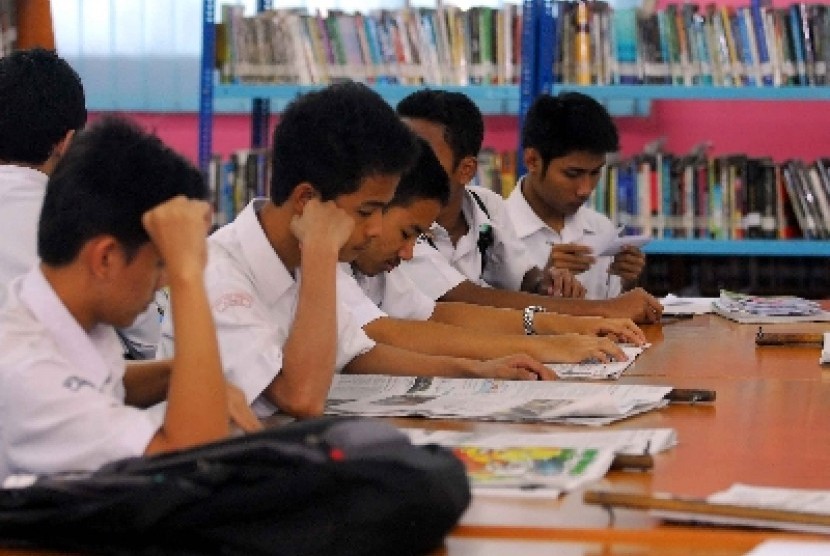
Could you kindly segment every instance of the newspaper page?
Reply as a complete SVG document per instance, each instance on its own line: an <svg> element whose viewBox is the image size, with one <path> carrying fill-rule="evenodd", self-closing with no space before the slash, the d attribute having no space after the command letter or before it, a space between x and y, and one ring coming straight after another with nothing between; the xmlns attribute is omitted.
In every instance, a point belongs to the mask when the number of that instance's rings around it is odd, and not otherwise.
<svg viewBox="0 0 830 556"><path fill-rule="evenodd" d="M675 430L670 428L650 429L635 429L579 432L493 432L434 430L418 428L401 428L402 432L408 435L414 444L439 444L448 447L452 446L469 445L494 448L517 446L535 446L608 449L615 453L628 455L655 454L668 450L677 444L677 435Z"/></svg>
<svg viewBox="0 0 830 556"><path fill-rule="evenodd" d="M677 443L676 432L672 429L634 429L630 430L550 433L480 432L401 428L414 444L439 444L451 449L465 463L475 494L529 497L555 497L600 479L607 473L615 454L654 454L668 449Z"/></svg>
<svg viewBox="0 0 830 556"><path fill-rule="evenodd" d="M830 516L830 490L794 489L756 486L736 483L728 489L709 496L706 501L712 504L722 504L796 512L807 515ZM747 518L709 514L689 513L679 511L653 510L652 515L671 520L691 521L720 524L779 529L793 531L830 534L830 526L790 521L783 521Z"/></svg>
<svg viewBox="0 0 830 556"><path fill-rule="evenodd" d="M623 372L631 366L635 360L650 344L644 346L622 345L620 346L629 359L625 361L606 363L551 363L545 365L554 371L558 378L572 380L614 380L619 379Z"/></svg>
<svg viewBox="0 0 830 556"><path fill-rule="evenodd" d="M614 385L587 383L508 381L489 379L458 379L427 377L393 377L353 375L336 375L330 390L326 411L330 414L376 416L416 416L432 418L448 418L519 422L540 422L593 425L603 425L634 415L662 407L668 402L663 397L673 389L668 386Z"/></svg>

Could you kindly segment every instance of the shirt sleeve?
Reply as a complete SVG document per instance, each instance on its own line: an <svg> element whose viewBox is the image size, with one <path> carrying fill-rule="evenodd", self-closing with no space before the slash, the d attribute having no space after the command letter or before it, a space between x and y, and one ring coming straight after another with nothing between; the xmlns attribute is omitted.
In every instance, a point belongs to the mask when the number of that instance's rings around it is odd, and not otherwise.
<svg viewBox="0 0 830 556"><path fill-rule="evenodd" d="M443 255L424 241L419 240L414 246L414 255L412 259L401 263L399 270L408 276L417 287L431 299L438 300L445 294L468 279L452 266Z"/></svg>
<svg viewBox="0 0 830 556"><path fill-rule="evenodd" d="M436 303L433 299L420 290L405 273L399 267L386 274L384 294L382 305L383 309L391 316L396 318L414 320L428 320L432 315L435 309Z"/></svg>
<svg viewBox="0 0 830 556"><path fill-rule="evenodd" d="M383 311L369 299L355 279L344 271L338 265L337 276L337 294L338 300L351 314L353 319L357 326L362 327L379 318L385 317L386 313Z"/></svg>
<svg viewBox="0 0 830 556"><path fill-rule="evenodd" d="M49 473L65 471L90 471L114 460L142 455L159 427L159 423L150 412L125 405L119 400L99 390L93 385L73 373L68 363L57 356L46 355L30 361L18 371L5 374L2 383L2 397L0 402L5 459L10 472Z"/></svg>
<svg viewBox="0 0 830 556"><path fill-rule="evenodd" d="M482 276L483 280L495 287L515 291L520 290L525 274L536 265L527 253L523 244L517 236L514 226L507 211L504 199L494 192L478 187L476 192L485 204L488 210L491 223L494 233L495 243L488 253L488 258Z"/></svg>

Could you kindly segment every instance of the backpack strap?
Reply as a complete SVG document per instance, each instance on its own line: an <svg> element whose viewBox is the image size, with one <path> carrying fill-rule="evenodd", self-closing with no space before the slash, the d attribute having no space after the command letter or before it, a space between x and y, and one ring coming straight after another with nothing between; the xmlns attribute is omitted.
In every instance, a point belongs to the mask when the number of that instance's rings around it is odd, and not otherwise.
<svg viewBox="0 0 830 556"><path fill-rule="evenodd" d="M481 273L483 274L486 264L486 251L495 243L493 229L491 225L487 224L482 224L479 230L479 234L477 242L477 246L481 255ZM489 220L490 219L490 215L489 211L479 195L471 189L467 189L476 203Z"/></svg>

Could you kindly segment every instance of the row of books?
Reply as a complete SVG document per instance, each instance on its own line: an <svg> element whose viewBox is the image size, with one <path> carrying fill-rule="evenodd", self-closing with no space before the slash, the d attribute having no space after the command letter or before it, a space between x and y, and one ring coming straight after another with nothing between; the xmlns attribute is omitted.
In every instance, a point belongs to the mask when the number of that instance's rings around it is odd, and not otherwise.
<svg viewBox="0 0 830 556"><path fill-rule="evenodd" d="M796 159L775 163L770 158L755 158L740 154L710 158L697 152L686 156L663 153L643 154L609 163L590 201L591 206L633 231L663 238L737 239L754 238L782 239L787 238L830 239L830 159L823 158L809 164Z"/></svg>
<svg viewBox="0 0 830 556"><path fill-rule="evenodd" d="M15 48L17 40L16 15L16 0L0 0L0 57L10 54Z"/></svg>
<svg viewBox="0 0 830 556"><path fill-rule="evenodd" d="M612 9L604 1L547 2L543 15L550 23L539 28L549 30L540 37L541 45L554 45L553 65L540 78L543 83L571 83L583 85L652 84L736 86L826 85L827 67L830 62L830 17L827 5L800 2L781 9L763 6L756 0L749 6L741 7L691 4L670 4L657 11L638 8Z"/></svg>
<svg viewBox="0 0 830 556"><path fill-rule="evenodd" d="M465 10L440 4L437 8L407 8L350 14L340 11L312 14L300 9L268 10L247 18L241 5L222 5L222 23L217 25L217 63L222 83L287 83L304 85L325 84L348 78L371 83L456 85L518 83L520 67L521 10L517 5L505 4L500 8L476 7Z"/></svg>
<svg viewBox="0 0 830 556"><path fill-rule="evenodd" d="M231 222L249 201L257 197L267 197L270 193L269 155L267 149L240 149L231 154L225 161L220 155L213 155L209 161L207 177L213 211L213 225L219 227Z"/></svg>
<svg viewBox="0 0 830 556"><path fill-rule="evenodd" d="M750 157L742 154L707 157L702 148L684 156L660 152L639 154L630 158L611 160L605 169L588 204L633 233L646 233L659 238L734 239L755 238L785 239L789 238L830 239L830 158L821 158L811 163L796 159L775 163L771 159ZM268 154L266 149L241 149L225 160L216 154L210 161L208 176L215 216L214 223L220 226L230 221L254 197L269 195ZM475 183L508 197L517 183L515 151L500 152L486 147L480 152L478 172Z"/></svg>

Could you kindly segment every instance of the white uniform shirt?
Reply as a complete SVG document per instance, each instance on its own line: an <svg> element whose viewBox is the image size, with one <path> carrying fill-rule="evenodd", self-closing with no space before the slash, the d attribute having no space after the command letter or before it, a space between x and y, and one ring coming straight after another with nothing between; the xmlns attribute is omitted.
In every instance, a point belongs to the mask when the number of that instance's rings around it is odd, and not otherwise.
<svg viewBox="0 0 830 556"><path fill-rule="evenodd" d="M383 272L375 276L366 276L344 262L341 266L342 272L338 272L338 296L342 293L344 301L361 327L378 318L389 316L394 318L412 320L428 320L435 308L436 303L413 284L406 274L402 273L398 267L389 272Z"/></svg>
<svg viewBox="0 0 830 556"><path fill-rule="evenodd" d="M408 261L403 261L396 270L404 274L426 295L430 298L437 301L445 294L463 282L467 280L466 276L460 272L436 249L429 245L426 241L419 239L414 246L413 258Z"/></svg>
<svg viewBox="0 0 830 556"><path fill-rule="evenodd" d="M47 175L32 168L10 165L0 165L0 232L0 297L1 302L6 293L6 288L13 278L26 273L38 262L37 251L37 236L38 224L48 179Z"/></svg>
<svg viewBox="0 0 830 556"><path fill-rule="evenodd" d="M518 237L523 243L534 264L542 268L548 263L552 245L568 243L597 245L607 243L617 234L614 225L607 217L590 208L583 206L573 215L566 218L561 232L557 233L540 219L529 205L521 192L522 182L520 181L505 203ZM596 262L586 271L575 276L586 289L586 299L605 299L617 296L621 293L621 280L618 276L609 274L609 268L613 260L613 256L597 257Z"/></svg>
<svg viewBox="0 0 830 556"><path fill-rule="evenodd" d="M504 205L504 199L499 195L485 188L474 186L468 186L462 204L462 211L469 227L468 233L460 238L454 247L447 231L436 223L431 227L432 239L435 248L462 274L471 281L480 285L487 285L503 289L519 291L525 274L535 265L527 256L521 243L516 236L511 222ZM423 251L418 249L406 268L406 272L415 283L419 285L432 279L435 272L434 265L430 259L425 259L420 256ZM482 257L478 244L480 231L488 227L492 230L493 244L487 249L484 267L482 272ZM475 192L488 210L486 214L474 198L471 192Z"/></svg>
<svg viewBox="0 0 830 556"><path fill-rule="evenodd" d="M233 222L220 229L209 238L209 257L205 281L216 327L224 371L227 379L241 389L257 414L262 417L272 414L278 409L260 395L282 369L283 348L292 326L299 294L300 273L294 278L270 245L255 213L268 199L257 199L248 204ZM336 369L337 373L355 357L372 349L375 344L353 320L349 311L338 298ZM171 315L167 313L163 322L160 356L171 356L173 351Z"/></svg>
<svg viewBox="0 0 830 556"><path fill-rule="evenodd" d="M37 254L37 237L38 225L48 180L48 176L40 171L27 167L11 165L0 165L0 302L6 294L6 288L13 278L28 272L39 260ZM154 303L145 312L138 316L134 324L122 331L131 341L134 347L143 354L145 358L153 358L160 335L159 305Z"/></svg>
<svg viewBox="0 0 830 556"><path fill-rule="evenodd" d="M87 333L72 316L37 267L14 280L8 289L6 301L0 311L0 480L13 472L41 474L75 470L93 470L108 462L123 458L141 455L161 424L149 411L124 405L123 378L125 367L120 343L112 327L100 324Z"/></svg>

